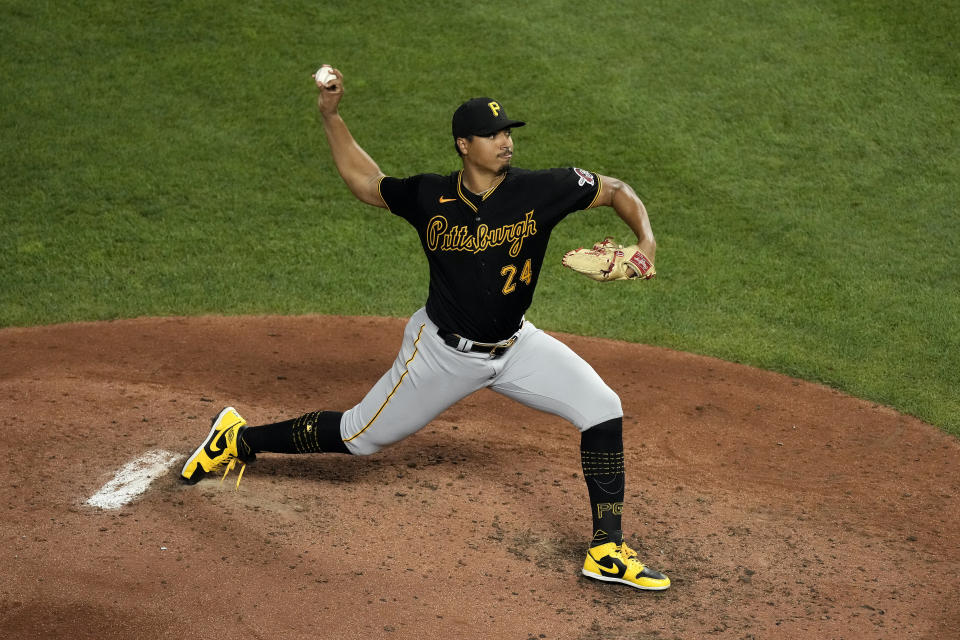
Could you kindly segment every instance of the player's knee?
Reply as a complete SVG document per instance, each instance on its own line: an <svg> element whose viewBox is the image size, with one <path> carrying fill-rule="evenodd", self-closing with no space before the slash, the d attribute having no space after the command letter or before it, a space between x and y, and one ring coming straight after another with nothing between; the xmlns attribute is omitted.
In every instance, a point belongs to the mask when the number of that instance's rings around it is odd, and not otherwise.
<svg viewBox="0 0 960 640"><path fill-rule="evenodd" d="M589 409L584 417L585 421L580 430L585 430L594 426L612 419L620 419L623 415L621 401L617 393L608 386L604 385L603 389L598 391L589 404Z"/></svg>
<svg viewBox="0 0 960 640"><path fill-rule="evenodd" d="M609 387L607 387L607 393L604 402L610 409L617 414L618 418L623 416L621 400L618 394Z"/></svg>

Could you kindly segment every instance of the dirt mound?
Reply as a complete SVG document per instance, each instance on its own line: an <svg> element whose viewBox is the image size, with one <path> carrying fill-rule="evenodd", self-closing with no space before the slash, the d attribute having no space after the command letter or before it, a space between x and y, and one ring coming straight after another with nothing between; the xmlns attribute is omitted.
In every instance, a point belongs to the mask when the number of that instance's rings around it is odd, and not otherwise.
<svg viewBox="0 0 960 640"><path fill-rule="evenodd" d="M643 560L672 576L672 589L652 594L579 576L590 526L576 430L557 418L526 409L488 391L473 395L406 441L371 457L263 455L247 469L238 491L209 479L190 487L177 480L179 465L156 479L144 495L119 509L98 509L85 503L127 463L151 450L189 454L207 432L212 415L231 403L254 425L319 409L346 409L359 400L392 361L402 335L401 319L313 317L145 319L0 331L0 396L4 454L0 482L4 502L0 623L5 637L158 638L244 634L254 638L879 638L947 638L960 628L959 442L920 421L816 385L716 360L646 346L560 335L619 392L623 401L628 484L624 526Z"/></svg>

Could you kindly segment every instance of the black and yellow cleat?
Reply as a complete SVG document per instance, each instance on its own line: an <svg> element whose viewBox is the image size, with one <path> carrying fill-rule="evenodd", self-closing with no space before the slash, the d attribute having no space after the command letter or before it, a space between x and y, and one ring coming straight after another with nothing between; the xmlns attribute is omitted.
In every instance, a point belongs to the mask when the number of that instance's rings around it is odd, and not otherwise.
<svg viewBox="0 0 960 640"><path fill-rule="evenodd" d="M663 574L648 568L638 560L636 552L629 548L626 543L607 542L589 549L582 570L582 575L602 581L623 583L639 589L650 590L664 590L670 587L670 579Z"/></svg>
<svg viewBox="0 0 960 640"><path fill-rule="evenodd" d="M247 462L254 461L255 455L251 453L244 455L238 451L238 443L246 422L233 407L226 407L213 419L210 432L204 441L187 460L182 469L181 476L187 483L194 484L210 473L225 469L223 478L232 470L237 461L241 462L241 470L236 484L238 486Z"/></svg>

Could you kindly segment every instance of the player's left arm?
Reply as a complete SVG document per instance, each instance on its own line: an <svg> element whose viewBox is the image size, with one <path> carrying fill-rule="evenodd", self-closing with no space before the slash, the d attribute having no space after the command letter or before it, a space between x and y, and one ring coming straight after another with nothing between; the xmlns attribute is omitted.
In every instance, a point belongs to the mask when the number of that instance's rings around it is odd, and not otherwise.
<svg viewBox="0 0 960 640"><path fill-rule="evenodd" d="M589 208L600 206L611 206L617 214L630 228L636 236L638 246L651 262L655 262L656 243L647 211L643 203L632 188L627 184L619 179L606 176L600 176L601 182L600 192Z"/></svg>

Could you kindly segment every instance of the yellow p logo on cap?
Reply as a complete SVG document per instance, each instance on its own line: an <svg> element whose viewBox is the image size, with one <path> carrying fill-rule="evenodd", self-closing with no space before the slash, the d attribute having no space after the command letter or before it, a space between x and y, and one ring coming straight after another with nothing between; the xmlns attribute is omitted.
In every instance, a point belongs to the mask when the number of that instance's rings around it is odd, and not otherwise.
<svg viewBox="0 0 960 640"><path fill-rule="evenodd" d="M494 117L498 117L501 107L498 102L494 101L490 101L488 105L492 112Z"/></svg>

